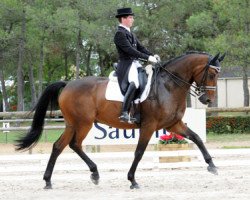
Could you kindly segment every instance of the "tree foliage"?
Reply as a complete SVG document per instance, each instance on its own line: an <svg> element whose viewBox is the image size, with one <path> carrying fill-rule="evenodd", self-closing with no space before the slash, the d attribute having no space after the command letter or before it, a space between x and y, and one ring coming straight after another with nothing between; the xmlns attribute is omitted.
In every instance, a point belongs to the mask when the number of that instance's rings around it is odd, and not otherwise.
<svg viewBox="0 0 250 200"><path fill-rule="evenodd" d="M218 52L227 52L225 63L229 66L242 66L241 74L245 80L243 87L245 96L244 105L249 106L249 96L247 76L250 60L250 40L249 33L250 29L249 0L231 0L229 4L227 0L192 0L188 1L182 0L128 0L124 1L112 0L99 1L95 0L31 0L1 0L0 5L0 73L1 82L4 86L4 80L14 80L15 84L10 88L2 87L3 98L7 102L11 99L11 105L20 105L18 110L28 109L33 105L45 86L51 82L58 80L69 80L90 75L97 75L106 76L112 69L113 62L117 62L117 53L113 42L113 38L118 22L115 16L117 7L131 7L135 13L135 22L133 30L141 42L154 53L159 54L164 61L190 50L205 51L214 54ZM14 85L17 93L13 95ZM24 99L24 107L20 106Z"/></svg>

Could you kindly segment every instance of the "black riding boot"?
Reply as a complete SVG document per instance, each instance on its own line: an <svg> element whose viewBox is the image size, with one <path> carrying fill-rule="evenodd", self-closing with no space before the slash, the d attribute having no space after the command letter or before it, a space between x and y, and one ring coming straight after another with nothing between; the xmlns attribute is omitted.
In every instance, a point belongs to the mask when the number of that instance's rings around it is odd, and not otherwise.
<svg viewBox="0 0 250 200"><path fill-rule="evenodd" d="M129 116L128 111L130 107L131 103L134 99L136 91L136 88L134 82L131 82L124 97L124 101L122 107L122 112L120 117L119 118L121 122L123 122L134 123L136 120L136 118L133 118Z"/></svg>

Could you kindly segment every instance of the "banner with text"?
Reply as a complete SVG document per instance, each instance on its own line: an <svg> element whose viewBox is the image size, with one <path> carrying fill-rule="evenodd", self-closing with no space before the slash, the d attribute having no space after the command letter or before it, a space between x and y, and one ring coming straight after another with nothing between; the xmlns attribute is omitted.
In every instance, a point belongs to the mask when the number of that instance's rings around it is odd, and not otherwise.
<svg viewBox="0 0 250 200"><path fill-rule="evenodd" d="M126 130L114 128L103 124L97 123L95 123L92 128L83 142L84 145L106 145L129 144L137 144L140 132L140 129L130 129ZM188 127L200 136L204 143L205 141L206 143L206 114L205 109L197 109L187 108L185 114L183 118L183 122L187 124ZM166 134L167 130L163 129L157 131L153 134L149 143L152 144L157 144L161 135Z"/></svg>

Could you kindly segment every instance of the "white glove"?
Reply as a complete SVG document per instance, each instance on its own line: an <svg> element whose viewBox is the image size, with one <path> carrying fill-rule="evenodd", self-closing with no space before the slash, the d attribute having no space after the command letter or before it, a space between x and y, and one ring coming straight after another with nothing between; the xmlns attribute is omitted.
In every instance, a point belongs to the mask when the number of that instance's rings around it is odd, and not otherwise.
<svg viewBox="0 0 250 200"><path fill-rule="evenodd" d="M152 73L153 73L153 66L150 64L145 67L146 72L148 75Z"/></svg>
<svg viewBox="0 0 250 200"><path fill-rule="evenodd" d="M154 56L159 63L161 60L159 55L155 54Z"/></svg>
<svg viewBox="0 0 250 200"><path fill-rule="evenodd" d="M148 61L154 64L156 64L158 62L156 58L153 56L149 56Z"/></svg>

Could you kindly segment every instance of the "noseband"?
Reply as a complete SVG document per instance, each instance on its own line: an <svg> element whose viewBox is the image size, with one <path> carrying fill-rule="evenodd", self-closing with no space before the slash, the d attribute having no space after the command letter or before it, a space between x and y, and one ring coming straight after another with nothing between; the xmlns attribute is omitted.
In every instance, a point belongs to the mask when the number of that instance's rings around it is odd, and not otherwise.
<svg viewBox="0 0 250 200"><path fill-rule="evenodd" d="M206 91L214 91L216 90L216 86L206 86L205 84L206 78L207 80L208 72L209 68L215 69L219 74L220 70L220 67L215 66L210 64L212 59L212 57L209 57L208 63L205 65L203 70L202 71L204 70L204 73L200 83L199 86L194 86L196 85L191 84L179 77L174 74L167 69L162 66L161 63L155 64L158 65L156 68L160 68L165 70L170 76L177 85L181 86L178 81L179 81L185 84L190 86L190 91L189 93L193 96L199 96L199 97L205 94Z"/></svg>

